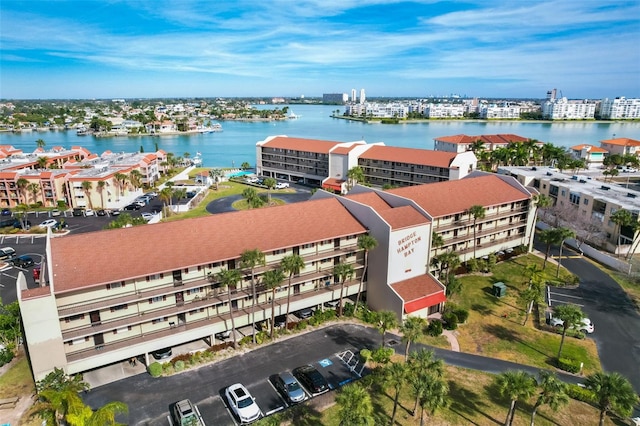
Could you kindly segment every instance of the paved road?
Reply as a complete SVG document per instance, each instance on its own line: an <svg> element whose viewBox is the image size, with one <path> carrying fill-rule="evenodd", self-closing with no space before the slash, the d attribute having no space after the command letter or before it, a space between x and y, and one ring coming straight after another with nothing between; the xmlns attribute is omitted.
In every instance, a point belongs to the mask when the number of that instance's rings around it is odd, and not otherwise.
<svg viewBox="0 0 640 426"><path fill-rule="evenodd" d="M234 421L226 409L221 396L225 387L239 381L247 386L265 412L274 406L274 398L278 398L268 383L269 377L273 374L309 363L315 365L327 378L333 390L356 377L341 369L336 354L347 349L356 353L363 348L376 348L380 342L380 335L375 329L355 324L339 324L287 339L223 361L168 377L154 379L145 373L96 388L82 396L86 404L96 407L116 399L129 404L130 413L119 421L134 425L166 425L170 404L187 397L197 404L207 423L217 425L235 425ZM539 369L505 361L441 349L435 349L436 356L443 359L447 364L494 373L510 370L525 370L536 375ZM566 374L559 374L563 380L578 384L582 378ZM405 346L399 343L393 346L398 353L403 353ZM387 340L400 341L400 337L389 334ZM327 360L334 363L326 368L322 367ZM414 351L423 345L412 345Z"/></svg>
<svg viewBox="0 0 640 426"><path fill-rule="evenodd" d="M295 184L291 184L291 188L296 189L295 193L280 192L277 190L272 191L272 197L280 199L288 203L294 203L308 200L311 195L310 188ZM222 213L236 211L232 206L233 202L243 198L242 195L235 195L233 196L225 197L217 199L209 203L206 208L207 211L212 214Z"/></svg>

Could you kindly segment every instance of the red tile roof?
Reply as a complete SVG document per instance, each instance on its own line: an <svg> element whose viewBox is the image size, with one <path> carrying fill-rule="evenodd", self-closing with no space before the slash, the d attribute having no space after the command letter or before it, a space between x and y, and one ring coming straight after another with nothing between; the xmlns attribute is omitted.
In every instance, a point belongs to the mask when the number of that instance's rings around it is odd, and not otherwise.
<svg viewBox="0 0 640 426"><path fill-rule="evenodd" d="M374 191L365 192L356 194L350 194L345 197L352 200L372 207L375 211L380 212L392 208L392 206L390 205L375 192Z"/></svg>
<svg viewBox="0 0 640 426"><path fill-rule="evenodd" d="M275 148L299 151L307 152L322 153L328 154L330 150L342 142L308 139L287 137L285 136L278 136L261 145L264 147Z"/></svg>
<svg viewBox="0 0 640 426"><path fill-rule="evenodd" d="M387 192L413 200L434 218L463 212L473 205L480 205L488 207L528 199L532 196L523 189L519 189L506 182L502 178L514 181L514 185L518 185L516 180L510 177L488 174L479 176L469 177L460 180L441 182L437 184L428 184L392 189Z"/></svg>
<svg viewBox="0 0 640 426"><path fill-rule="evenodd" d="M419 212L412 206L401 206L390 209L387 209L377 213L390 225L393 230L430 223L429 219Z"/></svg>
<svg viewBox="0 0 640 426"><path fill-rule="evenodd" d="M507 144L511 142L525 142L530 139L518 135L510 134L483 135L473 136L469 136L462 134L457 135L440 137L435 138L435 140L445 142L459 144L471 144L478 140L483 141L485 145ZM543 144L541 141L539 144Z"/></svg>
<svg viewBox="0 0 640 426"><path fill-rule="evenodd" d="M432 166L444 168L448 168L457 154L456 153L430 150L409 148L375 145L366 150L359 158L367 159L403 163Z"/></svg>
<svg viewBox="0 0 640 426"><path fill-rule="evenodd" d="M359 144L353 144L349 146L339 146L335 148L330 152L333 154L338 154L345 155L347 154L358 146L362 146Z"/></svg>
<svg viewBox="0 0 640 426"><path fill-rule="evenodd" d="M615 139L605 140L599 141L602 143L611 145L624 146L640 146L640 141L628 138L617 138Z"/></svg>
<svg viewBox="0 0 640 426"><path fill-rule="evenodd" d="M425 274L396 283L391 285L392 289L402 298L405 304L405 312L410 313L423 308L437 304L445 300L445 287L437 281L432 275Z"/></svg>
<svg viewBox="0 0 640 426"><path fill-rule="evenodd" d="M307 243L326 240L348 235L365 233L366 229L334 198L330 198L280 206L227 213L192 219L121 229L78 234L52 239L51 244L54 289L56 293L62 293L89 286L97 286L132 278L145 276L239 257L242 251L255 248L267 252Z"/></svg>
<svg viewBox="0 0 640 426"><path fill-rule="evenodd" d="M588 144L579 144L581 145L576 145L569 148L572 150L577 151L581 151L586 148L587 148L589 152L594 153L600 152L601 153L606 153L609 151L608 150Z"/></svg>

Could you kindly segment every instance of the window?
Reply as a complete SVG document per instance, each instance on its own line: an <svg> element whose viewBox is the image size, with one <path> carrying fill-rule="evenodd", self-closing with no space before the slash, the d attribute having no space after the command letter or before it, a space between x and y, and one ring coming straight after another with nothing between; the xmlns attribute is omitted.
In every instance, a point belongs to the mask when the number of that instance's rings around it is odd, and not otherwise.
<svg viewBox="0 0 640 426"><path fill-rule="evenodd" d="M154 303L158 303L166 300L166 295L162 295L164 296L157 296L150 299L149 298L149 302L150 304Z"/></svg>
<svg viewBox="0 0 640 426"><path fill-rule="evenodd" d="M156 324L161 323L167 321L167 317L161 317L163 318L159 318L152 320L152 324Z"/></svg>
<svg viewBox="0 0 640 426"><path fill-rule="evenodd" d="M110 308L111 312L119 311L120 310L124 310L128 309L128 305L126 304L122 304L120 305L114 306Z"/></svg>
<svg viewBox="0 0 640 426"><path fill-rule="evenodd" d="M72 321L80 320L84 319L84 314L76 314L78 315L74 315L65 318L65 322L68 323Z"/></svg>
<svg viewBox="0 0 640 426"><path fill-rule="evenodd" d="M129 332L131 329L130 325L129 327L122 327L115 330L114 329L114 334L121 334Z"/></svg>
<svg viewBox="0 0 640 426"><path fill-rule="evenodd" d="M111 289L115 289L120 288L125 286L124 282L119 282L115 283L107 284L107 290Z"/></svg>
<svg viewBox="0 0 640 426"><path fill-rule="evenodd" d="M188 289L187 292L188 295L193 294L195 294L200 293L204 291L203 287L200 287L196 288Z"/></svg>
<svg viewBox="0 0 640 426"><path fill-rule="evenodd" d="M283 254L287 251L283 249L278 249L280 250L275 250L271 253L274 255Z"/></svg>
<svg viewBox="0 0 640 426"><path fill-rule="evenodd" d="M78 345L82 344L86 342L88 338L84 337L86 338L80 338L72 340L69 344L72 345Z"/></svg>

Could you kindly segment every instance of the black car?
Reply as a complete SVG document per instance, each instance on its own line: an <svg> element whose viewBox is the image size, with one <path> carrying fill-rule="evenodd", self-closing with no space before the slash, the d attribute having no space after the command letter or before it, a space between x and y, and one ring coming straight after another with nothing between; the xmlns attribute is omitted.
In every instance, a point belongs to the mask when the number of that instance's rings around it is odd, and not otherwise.
<svg viewBox="0 0 640 426"><path fill-rule="evenodd" d="M136 210L140 210L141 207L139 205L135 204L130 204L126 206L122 209L125 210L129 211Z"/></svg>
<svg viewBox="0 0 640 426"><path fill-rule="evenodd" d="M172 356L172 349L170 348L163 348L165 349L161 349L151 352L152 356L157 360L168 358Z"/></svg>
<svg viewBox="0 0 640 426"><path fill-rule="evenodd" d="M329 385L327 381L316 368L311 365L305 365L295 368L293 371L293 375L307 390L312 395L318 395L329 391Z"/></svg>
<svg viewBox="0 0 640 426"><path fill-rule="evenodd" d="M96 211L96 215L99 216L104 216L106 215L106 211L104 209L100 209Z"/></svg>
<svg viewBox="0 0 640 426"><path fill-rule="evenodd" d="M74 216L84 216L84 211L86 211L82 208L74 208L72 214Z"/></svg>
<svg viewBox="0 0 640 426"><path fill-rule="evenodd" d="M6 208L4 208L3 210L2 208L1 215L4 216L11 216L12 214L11 210Z"/></svg>
<svg viewBox="0 0 640 426"><path fill-rule="evenodd" d="M13 259L13 265L17 267L24 268L26 268L34 265L34 261L31 257L26 255L23 255Z"/></svg>

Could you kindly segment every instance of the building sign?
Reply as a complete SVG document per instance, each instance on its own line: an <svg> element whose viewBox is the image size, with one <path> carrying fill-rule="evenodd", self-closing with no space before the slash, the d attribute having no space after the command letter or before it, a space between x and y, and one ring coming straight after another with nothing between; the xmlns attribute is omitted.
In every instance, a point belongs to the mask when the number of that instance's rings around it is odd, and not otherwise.
<svg viewBox="0 0 640 426"><path fill-rule="evenodd" d="M416 245L422 241L422 237L419 235L417 235L417 231L414 231L397 241L397 249L396 247L397 254L402 254L405 258L414 254L415 254Z"/></svg>

